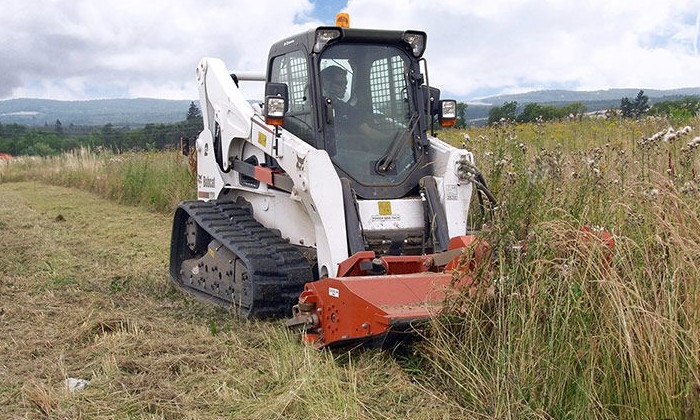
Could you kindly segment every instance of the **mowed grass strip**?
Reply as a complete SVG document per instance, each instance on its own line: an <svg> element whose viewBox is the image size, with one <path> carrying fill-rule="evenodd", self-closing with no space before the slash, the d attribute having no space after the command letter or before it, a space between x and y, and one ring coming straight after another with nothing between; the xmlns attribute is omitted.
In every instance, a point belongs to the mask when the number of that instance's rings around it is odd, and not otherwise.
<svg viewBox="0 0 700 420"><path fill-rule="evenodd" d="M310 349L276 322L243 322L234 320L227 311L192 301L170 287L167 270L171 218L142 209L120 205L74 189L23 182L0 184L0 343L0 418L42 417L53 418L262 418L458 418L466 415L457 405L438 393L420 388L389 354L371 351L335 355ZM70 393L63 382L68 378L89 379L90 385L82 391Z"/></svg>

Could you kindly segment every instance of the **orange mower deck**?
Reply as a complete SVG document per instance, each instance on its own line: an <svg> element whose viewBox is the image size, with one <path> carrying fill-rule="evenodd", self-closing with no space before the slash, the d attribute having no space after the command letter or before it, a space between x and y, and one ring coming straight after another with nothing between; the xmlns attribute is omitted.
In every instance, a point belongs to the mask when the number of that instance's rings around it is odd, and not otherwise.
<svg viewBox="0 0 700 420"><path fill-rule="evenodd" d="M452 239L449 249L446 253L422 256L387 256L376 258L373 251L359 252L340 264L337 277L324 279L306 284L297 305L293 308L294 316L287 323L288 327L304 329L306 342L320 348L357 344L373 347L387 348L395 343L413 335L416 326L435 316L441 309L447 290L470 285L473 280L467 275L459 275L459 284L454 284L452 272L467 246L474 245L467 271L474 266L474 261L482 256L487 248L486 244L472 236L460 236Z"/></svg>

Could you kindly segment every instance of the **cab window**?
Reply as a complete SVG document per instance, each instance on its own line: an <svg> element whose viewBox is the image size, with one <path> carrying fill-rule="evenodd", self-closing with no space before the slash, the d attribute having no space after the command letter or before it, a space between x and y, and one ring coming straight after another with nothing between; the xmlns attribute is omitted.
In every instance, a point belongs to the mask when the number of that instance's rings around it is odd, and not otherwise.
<svg viewBox="0 0 700 420"><path fill-rule="evenodd" d="M417 159L414 141L417 112L411 108L407 77L411 63L410 58L399 48L389 45L337 44L326 48L321 55L319 65L322 96L331 103L334 115L332 121L325 120L326 141L330 142L328 133L332 133L332 147L328 147L330 157L337 166L356 181L366 186L398 185L406 179L416 166ZM393 153L390 170L379 170L380 165L390 152Z"/></svg>
<svg viewBox="0 0 700 420"><path fill-rule="evenodd" d="M289 108L284 120L284 128L297 136L301 139L308 142L312 140L313 130L312 98L310 92L308 66L306 55L301 51L297 50L274 58L272 63L271 76L271 82L284 83L288 86L289 100Z"/></svg>

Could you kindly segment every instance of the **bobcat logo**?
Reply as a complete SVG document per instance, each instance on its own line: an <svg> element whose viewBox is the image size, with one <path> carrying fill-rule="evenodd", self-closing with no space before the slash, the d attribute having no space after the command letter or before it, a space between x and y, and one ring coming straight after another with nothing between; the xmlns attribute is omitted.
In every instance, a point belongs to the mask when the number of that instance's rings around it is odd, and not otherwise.
<svg viewBox="0 0 700 420"><path fill-rule="evenodd" d="M298 154L297 156L297 165L296 163L297 170L301 172L304 171L305 162L306 156L300 157Z"/></svg>

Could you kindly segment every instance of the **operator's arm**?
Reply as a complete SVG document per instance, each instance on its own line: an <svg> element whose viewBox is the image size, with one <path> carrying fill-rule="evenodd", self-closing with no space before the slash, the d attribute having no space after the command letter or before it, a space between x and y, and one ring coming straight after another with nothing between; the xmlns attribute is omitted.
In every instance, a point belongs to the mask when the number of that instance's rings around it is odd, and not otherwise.
<svg viewBox="0 0 700 420"><path fill-rule="evenodd" d="M364 122L359 126L360 132L365 136L371 139L376 140L384 140L389 138L390 136L372 127L368 123Z"/></svg>

